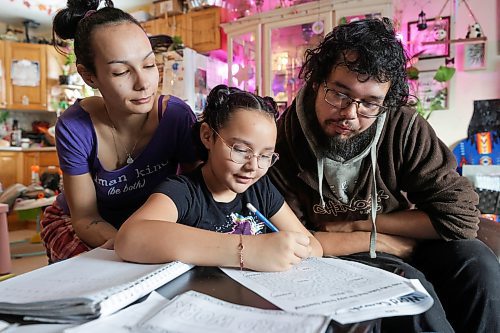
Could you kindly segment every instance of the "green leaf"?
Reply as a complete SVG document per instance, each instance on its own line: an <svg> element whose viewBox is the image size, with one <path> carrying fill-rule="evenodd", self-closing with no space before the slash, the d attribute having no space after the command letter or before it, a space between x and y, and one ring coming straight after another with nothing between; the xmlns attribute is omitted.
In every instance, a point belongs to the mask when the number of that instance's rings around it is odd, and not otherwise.
<svg viewBox="0 0 500 333"><path fill-rule="evenodd" d="M444 66L440 66L436 72L433 79L439 82L445 82L450 80L453 76L456 70L455 68L451 67Z"/></svg>
<svg viewBox="0 0 500 333"><path fill-rule="evenodd" d="M7 111L0 111L0 124L6 122L7 119L9 115L9 112Z"/></svg>
<svg viewBox="0 0 500 333"><path fill-rule="evenodd" d="M406 72L407 70L408 79L413 80L418 80L419 76L419 71L417 67L412 66L408 68L407 68Z"/></svg>

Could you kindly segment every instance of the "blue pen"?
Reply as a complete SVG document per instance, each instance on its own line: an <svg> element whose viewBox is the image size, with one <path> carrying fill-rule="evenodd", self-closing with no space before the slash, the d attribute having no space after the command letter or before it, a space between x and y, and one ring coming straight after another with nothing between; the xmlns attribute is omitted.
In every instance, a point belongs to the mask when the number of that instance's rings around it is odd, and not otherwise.
<svg viewBox="0 0 500 333"><path fill-rule="evenodd" d="M274 232L278 232L279 230L260 212L250 203L247 203L247 208L257 216L266 226Z"/></svg>

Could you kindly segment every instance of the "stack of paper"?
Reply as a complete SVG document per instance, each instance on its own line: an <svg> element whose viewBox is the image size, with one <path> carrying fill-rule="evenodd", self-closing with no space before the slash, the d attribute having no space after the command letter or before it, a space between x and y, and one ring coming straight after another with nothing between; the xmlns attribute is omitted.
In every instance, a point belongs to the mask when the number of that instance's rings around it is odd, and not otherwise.
<svg viewBox="0 0 500 333"><path fill-rule="evenodd" d="M63 333L103 333L112 332L116 333L149 332L204 333L208 332L227 333L250 333L263 332L286 333L325 333L331 319L325 316L291 313L278 310L264 310L251 307L238 305L220 300L204 294L193 291L189 291L175 297L171 302L153 291L146 301L131 306L113 315L95 320L77 327L66 329Z"/></svg>
<svg viewBox="0 0 500 333"><path fill-rule="evenodd" d="M194 266L179 262L175 262L159 265L136 264L124 262L116 255L114 251L97 248L87 253L19 276L0 283L0 313L8 314L23 315L33 319L56 322L79 322L111 314L121 309L177 277Z"/></svg>

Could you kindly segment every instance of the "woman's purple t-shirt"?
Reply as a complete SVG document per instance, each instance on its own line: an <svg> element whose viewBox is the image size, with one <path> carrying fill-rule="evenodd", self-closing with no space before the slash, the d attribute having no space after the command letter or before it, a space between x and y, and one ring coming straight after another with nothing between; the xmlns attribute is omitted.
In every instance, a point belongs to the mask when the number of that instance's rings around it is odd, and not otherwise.
<svg viewBox="0 0 500 333"><path fill-rule="evenodd" d="M59 118L56 125L56 145L61 168L65 174L74 175L90 173L96 189L98 211L103 218L117 228L136 210L144 203L154 188L169 175L175 174L179 163L191 163L196 161L196 149L193 144L191 130L196 118L189 106L178 98L171 96L167 102L167 106L163 114L159 111L160 122L156 131L148 144L140 154L135 158L133 163L116 170L110 171L103 168L97 156L98 149L96 135L91 118L87 112L82 109L78 101L64 112ZM60 195L58 199L62 206L66 206L64 196Z"/></svg>

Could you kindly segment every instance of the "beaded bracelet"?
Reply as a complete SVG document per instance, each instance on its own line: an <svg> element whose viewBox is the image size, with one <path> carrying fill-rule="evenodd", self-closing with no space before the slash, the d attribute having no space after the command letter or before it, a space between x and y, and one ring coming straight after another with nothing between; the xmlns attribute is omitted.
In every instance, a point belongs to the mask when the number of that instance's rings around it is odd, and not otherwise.
<svg viewBox="0 0 500 333"><path fill-rule="evenodd" d="M240 266L240 270L243 270L244 266L243 253L243 247L244 249L243 243L243 239L241 234L239 235L240 239L238 247L239 254Z"/></svg>

